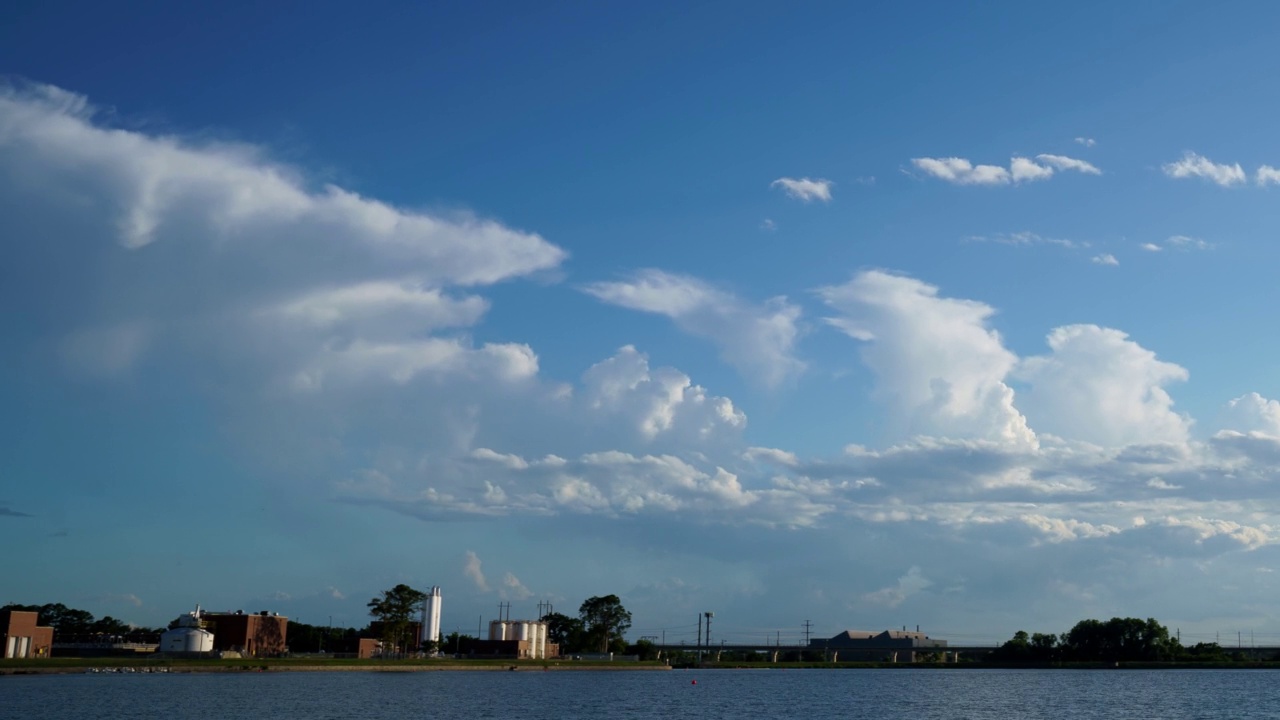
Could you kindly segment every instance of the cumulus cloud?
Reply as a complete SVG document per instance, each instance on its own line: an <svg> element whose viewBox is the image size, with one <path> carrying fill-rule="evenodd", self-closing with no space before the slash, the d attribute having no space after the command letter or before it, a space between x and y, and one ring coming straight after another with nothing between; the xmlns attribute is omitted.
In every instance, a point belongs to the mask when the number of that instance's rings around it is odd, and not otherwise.
<svg viewBox="0 0 1280 720"><path fill-rule="evenodd" d="M1187 441L1191 420L1173 410L1173 401L1165 386L1188 379L1188 372L1178 365L1158 360L1153 352L1142 347L1118 330L1083 324L1056 328L1047 338L1052 354L1027 358L1018 365L1016 376L1030 386L1020 393L1019 407L1025 411L1032 426L1039 431L1105 446L1117 446L1135 443L1169 442L1180 443Z"/></svg>
<svg viewBox="0 0 1280 720"><path fill-rule="evenodd" d="M1096 145L1096 141L1092 138L1082 137L1077 137L1073 140L1078 144L1082 145L1085 147L1092 147Z"/></svg>
<svg viewBox="0 0 1280 720"><path fill-rule="evenodd" d="M862 359L877 375L877 394L898 416L898 421L907 433L925 433L953 437L980 437L1018 443L1034 443L1035 437L1013 405L1013 392L1003 380L1018 362L1016 356L1005 348L998 332L988 326L995 309L976 301L940 297L937 288L912 278L880 271L866 271L842 285L822 288L817 292L826 304L839 313L826 322L863 343Z"/></svg>
<svg viewBox="0 0 1280 720"><path fill-rule="evenodd" d="M1280 438L1280 401L1265 398L1256 392L1252 392L1229 401L1223 417L1223 426L1227 429L1245 432L1256 431Z"/></svg>
<svg viewBox="0 0 1280 720"><path fill-rule="evenodd" d="M1197 177L1205 179L1223 187L1228 187L1246 182L1246 174L1239 164L1228 165L1215 163L1206 158L1188 150L1180 160L1163 165L1162 169L1165 175L1172 178L1179 179Z"/></svg>
<svg viewBox="0 0 1280 720"><path fill-rule="evenodd" d="M1256 172L1256 183L1260 186L1266 186L1270 184L1280 184L1280 169L1267 165L1261 165Z"/></svg>
<svg viewBox="0 0 1280 720"><path fill-rule="evenodd" d="M1056 170L1067 170L1096 175L1102 171L1088 162L1060 155L1040 154L1034 160L1019 156L1012 156L1009 169L993 165L973 165L968 159L955 157L937 158L913 158L912 162L917 168L934 177L957 185L1002 185L1051 179Z"/></svg>
<svg viewBox="0 0 1280 720"><path fill-rule="evenodd" d="M1091 263L1110 266L1118 266L1119 262L1115 256L1109 253L1105 253L1096 255L1091 258Z"/></svg>
<svg viewBox="0 0 1280 720"><path fill-rule="evenodd" d="M780 187L790 197L807 203L816 200L828 202L832 199L831 190L834 184L830 180L803 178L798 179L783 177L772 182L770 187Z"/></svg>
<svg viewBox="0 0 1280 720"><path fill-rule="evenodd" d="M592 283L583 288L587 293L603 301L631 309L668 316L685 332L711 340L720 350L722 359L750 378L768 387L774 387L801 372L805 365L795 356L794 346L799 334L800 308L783 297L773 298L760 305L754 305L695 278L652 269L640 271L626 281Z"/></svg>
<svg viewBox="0 0 1280 720"><path fill-rule="evenodd" d="M1153 243L1148 242L1140 244L1140 248L1146 251L1151 252L1160 252L1164 249L1160 245Z"/></svg>

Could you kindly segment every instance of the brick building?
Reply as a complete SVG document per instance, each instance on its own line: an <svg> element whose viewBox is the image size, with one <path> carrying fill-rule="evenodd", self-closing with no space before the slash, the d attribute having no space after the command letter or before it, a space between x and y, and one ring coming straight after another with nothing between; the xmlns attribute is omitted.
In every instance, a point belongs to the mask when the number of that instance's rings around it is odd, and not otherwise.
<svg viewBox="0 0 1280 720"><path fill-rule="evenodd" d="M53 639L53 627L38 626L38 613L33 611L5 610L0 612L0 646L3 650L3 658L18 658L49 657Z"/></svg>
<svg viewBox="0 0 1280 720"><path fill-rule="evenodd" d="M230 612L206 612L201 615L205 628L213 633L214 650L238 652L246 656L264 657L281 655L287 651L287 617L265 611L255 614L246 614L242 611Z"/></svg>

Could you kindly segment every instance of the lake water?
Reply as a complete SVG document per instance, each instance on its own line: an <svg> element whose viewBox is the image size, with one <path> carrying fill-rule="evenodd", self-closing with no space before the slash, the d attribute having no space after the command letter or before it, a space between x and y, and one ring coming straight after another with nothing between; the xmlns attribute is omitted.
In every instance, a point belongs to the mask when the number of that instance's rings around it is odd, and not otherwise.
<svg viewBox="0 0 1280 720"><path fill-rule="evenodd" d="M901 718L949 720L1051 718L1082 720L1097 718L1280 718L1280 671L1264 670L878 670L679 670L668 672L466 672L369 673L361 672L283 672L220 674L0 676L0 718L238 718L298 719L395 718L519 718L523 720L686 717L701 720L779 718Z"/></svg>

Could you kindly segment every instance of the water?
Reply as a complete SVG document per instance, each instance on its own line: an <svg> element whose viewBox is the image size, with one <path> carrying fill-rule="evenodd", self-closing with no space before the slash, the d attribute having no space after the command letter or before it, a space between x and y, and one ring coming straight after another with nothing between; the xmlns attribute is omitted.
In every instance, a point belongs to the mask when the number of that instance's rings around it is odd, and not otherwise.
<svg viewBox="0 0 1280 720"><path fill-rule="evenodd" d="M0 718L92 718L111 720L130 718L267 718L271 720L373 718L452 720L456 718L519 718L523 720L694 718L701 720L780 718L910 718L923 720L1160 718L1165 719L1280 717L1280 671L1262 670L909 670L696 670L663 672L573 671L367 673L363 672L283 672L222 674L0 676Z"/></svg>

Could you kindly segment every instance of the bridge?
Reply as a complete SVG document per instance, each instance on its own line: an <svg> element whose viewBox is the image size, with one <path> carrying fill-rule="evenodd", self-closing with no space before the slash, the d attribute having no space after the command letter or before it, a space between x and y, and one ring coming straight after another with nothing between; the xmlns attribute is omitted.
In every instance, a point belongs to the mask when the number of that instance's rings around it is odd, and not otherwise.
<svg viewBox="0 0 1280 720"><path fill-rule="evenodd" d="M769 662L778 662L780 656L787 653L822 653L828 662L838 662L842 652L848 658L852 656L864 661L870 655L878 656L889 662L897 662L903 656L902 662L912 662L912 654L937 654L943 662L959 662L961 657L972 658L981 657L997 649L997 645L947 645L943 646L873 645L841 646L768 644L764 643L746 644L724 642L720 644L699 646L680 643L653 643L659 654L659 660L669 653L698 653L711 656L718 662L723 652L752 652L769 655Z"/></svg>

